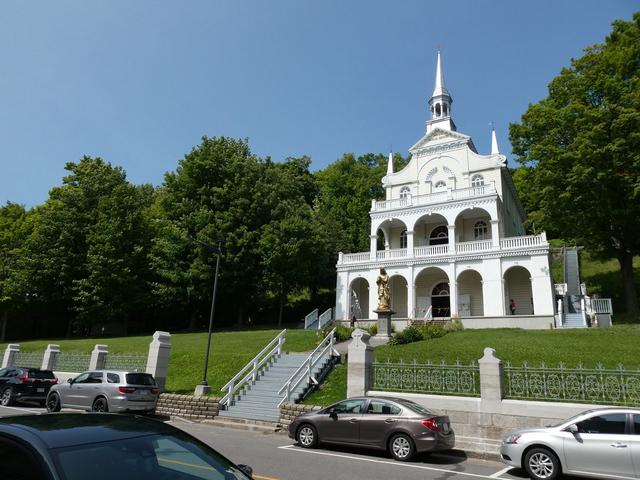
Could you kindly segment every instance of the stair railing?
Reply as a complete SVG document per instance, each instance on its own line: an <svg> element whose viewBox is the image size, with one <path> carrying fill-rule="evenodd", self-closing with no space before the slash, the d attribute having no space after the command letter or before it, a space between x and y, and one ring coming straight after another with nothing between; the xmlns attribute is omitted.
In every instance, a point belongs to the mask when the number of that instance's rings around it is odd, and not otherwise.
<svg viewBox="0 0 640 480"><path fill-rule="evenodd" d="M329 308L319 316L318 323L318 330L323 330L324 326L333 321L333 309Z"/></svg>
<svg viewBox="0 0 640 480"><path fill-rule="evenodd" d="M275 356L279 356L282 352L282 347L285 342L285 337L286 329L283 329L280 333L251 360L226 384L222 387L221 391L227 391L227 394L218 402L222 405L229 406L236 391L250 381L255 382L261 368Z"/></svg>
<svg viewBox="0 0 640 480"><path fill-rule="evenodd" d="M285 401L290 402L292 394L303 381L311 382L317 385L318 381L312 374L313 369L324 357L327 352L338 357L339 353L335 348L335 334L336 328L333 328L329 334L324 338L316 348L304 361L300 366L287 381L283 387L278 391L278 395L285 394L277 406L280 407Z"/></svg>
<svg viewBox="0 0 640 480"><path fill-rule="evenodd" d="M316 307L312 312L305 316L304 329L309 329L310 326L314 323L318 321L318 317L319 311Z"/></svg>

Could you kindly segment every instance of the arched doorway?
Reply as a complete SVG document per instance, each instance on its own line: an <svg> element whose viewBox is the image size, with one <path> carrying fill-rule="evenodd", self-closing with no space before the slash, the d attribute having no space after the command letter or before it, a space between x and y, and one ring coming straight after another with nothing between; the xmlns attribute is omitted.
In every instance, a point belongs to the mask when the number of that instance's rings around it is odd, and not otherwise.
<svg viewBox="0 0 640 480"><path fill-rule="evenodd" d="M458 300L458 314L461 316L484 316L482 276L477 271L473 270L466 270L458 276L457 288Z"/></svg>
<svg viewBox="0 0 640 480"><path fill-rule="evenodd" d="M432 307L433 317L450 317L450 300L449 283L441 282L434 286L432 290Z"/></svg>
<svg viewBox="0 0 640 480"><path fill-rule="evenodd" d="M390 278L389 282L391 297L391 309L395 312L392 317L395 318L408 318L408 287L406 279L399 275L395 275Z"/></svg>
<svg viewBox="0 0 640 480"><path fill-rule="evenodd" d="M349 304L349 317L350 319L355 315L356 319L369 319L369 282L365 279L360 277L353 280L350 287Z"/></svg>
<svg viewBox="0 0 640 480"><path fill-rule="evenodd" d="M530 315L534 314L532 289L531 282L531 274L527 269L521 266L515 266L510 268L505 272L504 276L505 296L504 300L505 304L505 313L510 314L510 305L512 299L515 303L515 315Z"/></svg>

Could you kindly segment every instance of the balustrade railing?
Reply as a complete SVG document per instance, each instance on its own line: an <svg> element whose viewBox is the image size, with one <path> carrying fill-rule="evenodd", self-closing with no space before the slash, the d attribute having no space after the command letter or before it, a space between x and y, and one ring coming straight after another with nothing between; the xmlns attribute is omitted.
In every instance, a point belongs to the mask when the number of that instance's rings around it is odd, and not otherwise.
<svg viewBox="0 0 640 480"><path fill-rule="evenodd" d="M479 240L481 241L461 242L456 244L456 253L469 253L480 252L494 249L493 245L492 240Z"/></svg>
<svg viewBox="0 0 640 480"><path fill-rule="evenodd" d="M55 367L56 371L69 372L75 372L80 373L89 370L91 355L90 353L66 352L61 352L56 355Z"/></svg>
<svg viewBox="0 0 640 480"><path fill-rule="evenodd" d="M591 305L593 313L600 314L613 314L611 299L608 298L604 299L599 299L591 298Z"/></svg>
<svg viewBox="0 0 640 480"><path fill-rule="evenodd" d="M17 355L15 363L15 366L21 367L34 368L41 368L44 356L44 352L24 352L20 351Z"/></svg>
<svg viewBox="0 0 640 480"><path fill-rule="evenodd" d="M365 262L370 260L370 252L360 252L362 253L344 254L343 257L343 263L349 264L350 263L358 263Z"/></svg>
<svg viewBox="0 0 640 480"><path fill-rule="evenodd" d="M465 365L458 361L454 364L447 365L444 361L436 364L429 361L425 364L419 364L414 359L414 363L405 363L401 361L397 363L388 362L373 362L371 371L372 379L371 385L374 390L437 394L445 394L480 397L479 372L479 365L475 362Z"/></svg>
<svg viewBox="0 0 640 480"><path fill-rule="evenodd" d="M250 381L255 382L261 369L268 363L272 361L275 356L279 356L282 352L282 348L285 342L285 337L286 329L284 329L250 361L228 382L220 389L227 392L219 402L222 406L228 406L231 402L236 391Z"/></svg>
<svg viewBox="0 0 640 480"><path fill-rule="evenodd" d="M445 255L448 253L449 249L448 244L443 245L427 246L414 247L414 257L428 257L432 256Z"/></svg>
<svg viewBox="0 0 640 480"><path fill-rule="evenodd" d="M407 257L407 249L405 248L403 249L397 249L383 250L377 251L376 256L377 260L383 260L388 259L386 260L394 259L403 258Z"/></svg>
<svg viewBox="0 0 640 480"><path fill-rule="evenodd" d="M145 372L147 361L147 356L133 353L120 353L116 354L110 353L106 356L105 369L130 371Z"/></svg>
<svg viewBox="0 0 640 480"><path fill-rule="evenodd" d="M512 237L501 239L500 242L500 249L510 249L527 247L540 246L546 244L546 238L542 235L530 235L526 236Z"/></svg>
<svg viewBox="0 0 640 480"><path fill-rule="evenodd" d="M339 356L339 352L335 349L335 328L330 332L292 375L278 392L278 395L284 395L278 405L279 407L282 403L291 401L296 390L303 381L311 382L317 385L319 381L311 374L318 363L327 359L327 354L332 355Z"/></svg>
<svg viewBox="0 0 640 480"><path fill-rule="evenodd" d="M397 199L378 201L373 201L371 211L382 211L415 206L419 206L443 202L450 200L458 200L480 196L496 194L495 184L490 184L474 187L451 190L447 190L416 196L409 196Z"/></svg>

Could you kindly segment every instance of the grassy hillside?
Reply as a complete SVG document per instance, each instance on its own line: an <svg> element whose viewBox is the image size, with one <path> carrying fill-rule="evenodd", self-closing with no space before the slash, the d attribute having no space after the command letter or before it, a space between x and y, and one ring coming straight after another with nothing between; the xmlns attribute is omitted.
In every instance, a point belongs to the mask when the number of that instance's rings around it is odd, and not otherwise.
<svg viewBox="0 0 640 480"><path fill-rule="evenodd" d="M212 337L211 352L208 365L208 382L215 394L220 394L219 389L278 334L280 330L254 330L250 331L226 332L214 332ZM167 391L179 393L193 393L196 384L201 383L207 338L207 333L190 333L188 334L174 334L171 338L172 345L168 377L166 387ZM107 344L111 353L135 353L147 355L151 336L137 336L139 337L66 340L67 339L21 342L21 351L43 351L49 343L59 344L62 352L79 352L90 353L96 343ZM291 352L312 351L321 339L316 332L301 330L287 330L285 350ZM6 345L1 345L0 349L4 349Z"/></svg>
<svg viewBox="0 0 640 480"><path fill-rule="evenodd" d="M499 359L519 365L526 361L531 365L538 366L543 362L548 366L556 366L563 361L568 368L573 368L582 363L585 368L593 368L599 363L608 368L615 368L621 363L628 369L640 369L640 324L615 326L609 329L541 330L499 329L467 330L450 333L443 337L409 344L394 346L385 345L374 349L374 359L383 362L387 360L425 363L429 360L439 363L443 358L449 365L457 360L466 363L482 358L484 347L493 347ZM325 405L344 398L346 394L346 366L341 366L332 372L325 383L303 402L312 405Z"/></svg>

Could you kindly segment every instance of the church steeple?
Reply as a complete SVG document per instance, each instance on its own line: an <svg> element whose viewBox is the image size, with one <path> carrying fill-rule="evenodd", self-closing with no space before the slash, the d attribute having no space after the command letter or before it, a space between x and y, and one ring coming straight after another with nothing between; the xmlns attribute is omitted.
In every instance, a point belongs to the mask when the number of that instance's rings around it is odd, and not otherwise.
<svg viewBox="0 0 640 480"><path fill-rule="evenodd" d="M437 55L436 72L434 89L431 97L429 100L429 104L431 115L431 119L427 121L427 134L436 127L447 130L455 131L456 127L451 118L451 105L453 101L445 85L443 72L441 64L441 57L439 49Z"/></svg>
<svg viewBox="0 0 640 480"><path fill-rule="evenodd" d="M499 151L497 139L495 129L492 122L491 127L492 125L491 144L491 154L497 154L501 153Z"/></svg>

